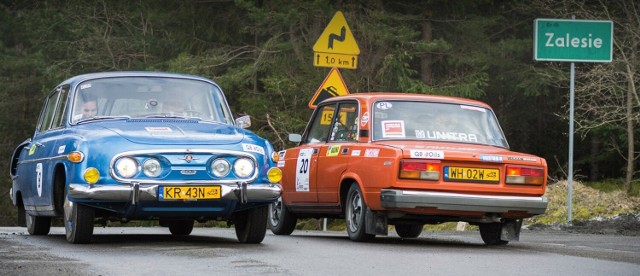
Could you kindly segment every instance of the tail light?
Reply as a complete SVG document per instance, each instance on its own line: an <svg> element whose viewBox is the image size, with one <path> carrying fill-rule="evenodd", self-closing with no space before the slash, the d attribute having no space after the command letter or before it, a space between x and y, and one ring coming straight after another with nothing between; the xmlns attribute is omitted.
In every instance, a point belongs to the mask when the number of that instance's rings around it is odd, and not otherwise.
<svg viewBox="0 0 640 276"><path fill-rule="evenodd" d="M542 185L545 179L544 170L543 168L536 167L514 166L507 166L506 179L506 184L517 184L538 185Z"/></svg>
<svg viewBox="0 0 640 276"><path fill-rule="evenodd" d="M399 177L405 179L411 179L434 180L439 180L440 174L441 165L440 161L412 160L402 160L400 166L400 170Z"/></svg>

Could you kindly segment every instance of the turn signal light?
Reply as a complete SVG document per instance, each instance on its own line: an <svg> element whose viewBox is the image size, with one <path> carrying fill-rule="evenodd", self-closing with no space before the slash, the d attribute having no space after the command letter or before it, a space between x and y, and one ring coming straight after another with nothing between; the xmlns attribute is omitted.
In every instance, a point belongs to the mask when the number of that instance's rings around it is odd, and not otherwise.
<svg viewBox="0 0 640 276"><path fill-rule="evenodd" d="M411 179L434 180L438 180L440 176L441 163L438 161L414 160L402 160L400 166L400 170L399 177L405 179Z"/></svg>
<svg viewBox="0 0 640 276"><path fill-rule="evenodd" d="M539 167L513 166L507 166L506 179L506 184L517 184L536 185L540 185L544 184L545 177L544 173L544 169Z"/></svg>
<svg viewBox="0 0 640 276"><path fill-rule="evenodd" d="M72 162L74 163L78 163L82 161L84 159L84 155L82 152L76 151L74 151L67 154L67 159Z"/></svg>

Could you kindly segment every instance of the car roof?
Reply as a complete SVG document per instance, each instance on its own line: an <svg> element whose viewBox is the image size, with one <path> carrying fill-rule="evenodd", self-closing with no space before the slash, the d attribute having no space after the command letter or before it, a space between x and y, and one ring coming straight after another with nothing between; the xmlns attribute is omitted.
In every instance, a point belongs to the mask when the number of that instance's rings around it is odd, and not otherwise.
<svg viewBox="0 0 640 276"><path fill-rule="evenodd" d="M214 83L216 83L211 80L203 77L193 75L176 73L165 72L147 71L115 71L111 72L105 72L89 73L75 76L65 80L60 85L82 82L88 80L103 78L118 77L155 77L178 78L198 80Z"/></svg>
<svg viewBox="0 0 640 276"><path fill-rule="evenodd" d="M323 101L324 103L329 102L353 99L354 100L360 100L369 102L373 102L383 100L397 100L420 101L438 102L471 105L485 107L491 109L491 107L485 103L480 101L458 97L435 95L399 92L363 92L361 93L357 93L329 98Z"/></svg>

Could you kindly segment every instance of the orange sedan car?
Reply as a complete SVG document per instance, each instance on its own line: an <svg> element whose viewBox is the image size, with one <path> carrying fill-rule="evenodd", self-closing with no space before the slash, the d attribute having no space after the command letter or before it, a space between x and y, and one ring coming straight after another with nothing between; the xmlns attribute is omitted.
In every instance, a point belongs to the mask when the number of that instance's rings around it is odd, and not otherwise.
<svg viewBox="0 0 640 276"><path fill-rule="evenodd" d="M462 221L479 226L481 236L486 245L503 245L512 240L518 240L523 219L545 213L548 201L543 195L547 185L547 165L545 160L537 156L511 151L491 107L479 101L451 97L396 93L360 93L327 99L316 107L303 135L291 134L289 139L300 144L296 147L279 152L278 166L283 170L281 199L270 206L269 227L275 235L288 235L292 233L299 218L345 217L349 238L354 241L366 241L378 235L388 235L388 225L394 225L398 236L405 238L419 237L425 224Z"/></svg>

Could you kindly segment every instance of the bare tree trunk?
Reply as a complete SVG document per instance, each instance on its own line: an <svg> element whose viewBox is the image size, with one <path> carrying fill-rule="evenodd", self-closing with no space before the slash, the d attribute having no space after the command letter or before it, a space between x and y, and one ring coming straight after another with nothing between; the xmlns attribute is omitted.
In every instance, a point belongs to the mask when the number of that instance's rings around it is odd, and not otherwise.
<svg viewBox="0 0 640 276"><path fill-rule="evenodd" d="M431 85L433 84L432 75L432 69L433 59L432 54L426 53L421 59L421 81L426 84ZM433 33L431 17L431 11L425 11L425 15L426 19L422 24L422 40L429 42L433 40L432 35Z"/></svg>
<svg viewBox="0 0 640 276"><path fill-rule="evenodd" d="M628 138L627 140L628 144L627 163L625 185L626 191L629 192L631 191L632 180L634 171L634 160L635 162L634 153L634 133L633 102L633 92L632 87L633 82L629 80L628 84L627 99L627 132Z"/></svg>

